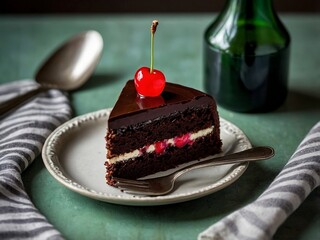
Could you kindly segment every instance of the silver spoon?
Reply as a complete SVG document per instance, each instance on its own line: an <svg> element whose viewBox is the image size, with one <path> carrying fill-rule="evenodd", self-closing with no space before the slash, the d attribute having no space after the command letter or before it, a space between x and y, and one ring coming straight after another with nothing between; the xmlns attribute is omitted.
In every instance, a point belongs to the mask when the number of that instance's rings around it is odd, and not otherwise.
<svg viewBox="0 0 320 240"><path fill-rule="evenodd" d="M87 31L74 36L62 45L46 60L36 73L35 80L39 85L36 89L31 90L5 102L0 105L0 115L1 115L7 112L39 93L51 89L56 89L68 91L69 90L73 90L83 85L88 79L94 70L100 59L103 47L103 40L100 34L95 31Z"/></svg>

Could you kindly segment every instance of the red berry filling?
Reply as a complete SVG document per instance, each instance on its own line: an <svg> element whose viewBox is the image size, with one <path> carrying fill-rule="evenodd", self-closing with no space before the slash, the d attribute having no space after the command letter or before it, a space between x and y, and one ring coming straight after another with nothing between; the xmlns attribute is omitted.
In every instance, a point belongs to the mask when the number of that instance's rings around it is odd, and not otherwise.
<svg viewBox="0 0 320 240"><path fill-rule="evenodd" d="M164 141L160 141L155 143L155 152L158 154L162 154L165 150L167 146L167 142L165 139Z"/></svg>
<svg viewBox="0 0 320 240"><path fill-rule="evenodd" d="M173 143L169 140L165 139L165 140L154 143L154 150L156 154L163 154L169 146L173 146L178 148L182 148L188 144L188 145L192 145L194 142L194 140L191 140L191 135L192 134L189 133L179 136L173 138ZM148 147L149 149L150 145L146 145L140 149L140 154L142 154L146 152L148 152Z"/></svg>
<svg viewBox="0 0 320 240"><path fill-rule="evenodd" d="M188 144L192 143L191 139L190 138L191 134L189 133L185 134L181 136L177 137L174 138L174 142L176 147L181 148Z"/></svg>

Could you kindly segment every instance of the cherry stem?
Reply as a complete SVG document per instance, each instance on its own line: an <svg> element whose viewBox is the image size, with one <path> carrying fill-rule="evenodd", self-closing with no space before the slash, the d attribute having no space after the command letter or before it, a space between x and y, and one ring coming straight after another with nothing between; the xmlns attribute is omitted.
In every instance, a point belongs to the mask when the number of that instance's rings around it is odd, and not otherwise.
<svg viewBox="0 0 320 240"><path fill-rule="evenodd" d="M153 20L150 30L151 32L151 58L150 73L152 73L154 68L154 35L156 31L158 23L158 21L157 20Z"/></svg>

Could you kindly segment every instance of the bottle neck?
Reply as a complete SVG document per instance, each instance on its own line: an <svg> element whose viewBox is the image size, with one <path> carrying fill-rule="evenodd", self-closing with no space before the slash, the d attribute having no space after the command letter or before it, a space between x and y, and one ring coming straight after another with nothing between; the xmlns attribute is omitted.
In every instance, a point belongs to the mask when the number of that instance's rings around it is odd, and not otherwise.
<svg viewBox="0 0 320 240"><path fill-rule="evenodd" d="M263 25L269 25L276 21L277 17L273 7L273 0L227 0L226 5L222 14L223 15L228 18L229 17L233 18L239 25L250 24L254 22L257 24L257 22Z"/></svg>
<svg viewBox="0 0 320 240"><path fill-rule="evenodd" d="M224 8L215 20L206 31L205 36L206 40L211 47L218 49L231 54L240 56L246 54L257 55L261 55L273 53L287 46L290 42L290 36L281 22L273 8L272 0L227 0Z"/></svg>

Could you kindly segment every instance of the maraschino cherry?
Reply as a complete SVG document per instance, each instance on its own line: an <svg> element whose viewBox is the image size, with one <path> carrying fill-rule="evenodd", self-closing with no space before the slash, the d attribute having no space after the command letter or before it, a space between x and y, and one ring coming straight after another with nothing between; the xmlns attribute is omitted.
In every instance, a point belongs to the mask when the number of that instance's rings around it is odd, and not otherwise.
<svg viewBox="0 0 320 240"><path fill-rule="evenodd" d="M146 67L142 67L136 71L134 78L135 87L138 93L141 97L155 97L160 96L165 86L165 78L164 74L160 71L156 69L154 69L154 35L156 31L158 23L159 22L155 19L152 23L150 30L151 30L151 64L150 68Z"/></svg>

